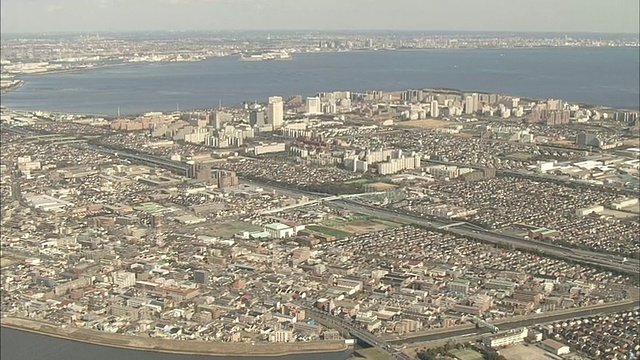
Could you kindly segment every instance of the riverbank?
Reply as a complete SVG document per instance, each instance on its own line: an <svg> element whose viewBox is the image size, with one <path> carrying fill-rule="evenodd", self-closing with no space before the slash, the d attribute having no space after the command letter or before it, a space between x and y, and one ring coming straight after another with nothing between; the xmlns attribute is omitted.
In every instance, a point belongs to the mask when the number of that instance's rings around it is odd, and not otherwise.
<svg viewBox="0 0 640 360"><path fill-rule="evenodd" d="M339 352L346 351L348 347L343 340L287 343L259 343L255 344L239 343L225 343L149 338L100 332L92 330L67 327L63 328L57 325L42 322L29 319L13 318L1 318L0 326L17 330L63 339L95 345L131 350L172 354L241 357L259 356L264 357L276 357L299 354Z"/></svg>

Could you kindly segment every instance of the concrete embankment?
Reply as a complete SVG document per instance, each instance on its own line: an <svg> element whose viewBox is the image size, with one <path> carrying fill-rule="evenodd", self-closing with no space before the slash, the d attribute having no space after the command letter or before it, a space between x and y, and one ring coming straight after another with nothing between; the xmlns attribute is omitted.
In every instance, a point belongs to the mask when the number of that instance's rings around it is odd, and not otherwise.
<svg viewBox="0 0 640 360"><path fill-rule="evenodd" d="M258 343L254 344L242 343L225 343L181 340L148 338L140 336L127 336L119 334L106 333L93 330L73 328L69 327L63 328L57 325L42 322L28 319L14 318L2 318L0 325L4 327L75 341L97 345L132 350L191 355L242 356L255 356L274 357L306 353L316 353L339 352L347 350L347 346L343 340L287 343Z"/></svg>

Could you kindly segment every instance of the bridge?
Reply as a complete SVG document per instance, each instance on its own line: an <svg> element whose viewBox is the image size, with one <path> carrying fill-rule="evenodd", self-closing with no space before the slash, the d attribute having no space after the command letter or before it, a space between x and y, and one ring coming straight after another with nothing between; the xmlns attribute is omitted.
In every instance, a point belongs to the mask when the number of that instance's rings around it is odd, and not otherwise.
<svg viewBox="0 0 640 360"><path fill-rule="evenodd" d="M326 326L340 328L347 331L350 335L362 343L366 344L379 350L386 354L391 358L399 360L411 360L411 357L410 357L401 351L396 349L384 341L365 329L357 327L356 325L350 322L332 315L331 314L312 307L304 306L310 317Z"/></svg>
<svg viewBox="0 0 640 360"><path fill-rule="evenodd" d="M457 222L455 223L451 223L447 224L437 227L439 229L444 230L456 227L463 228L480 231L486 231L486 229L474 224L466 222Z"/></svg>
<svg viewBox="0 0 640 360"><path fill-rule="evenodd" d="M89 145L85 145L84 147L97 151L109 154L121 158L136 162L142 163L148 165L158 166L176 173L183 176L186 176L188 167L189 165L183 162L170 160L157 156L146 154L135 154L124 150L120 150L109 148L103 146Z"/></svg>
<svg viewBox="0 0 640 360"><path fill-rule="evenodd" d="M455 223L444 225L437 228L439 229L447 229L458 226L462 226L468 224L465 222L457 222L459 223Z"/></svg>
<svg viewBox="0 0 640 360"><path fill-rule="evenodd" d="M490 330L494 333L497 333L500 329L495 325L480 318L475 316L472 317L474 323L479 327L484 327Z"/></svg>
<svg viewBox="0 0 640 360"><path fill-rule="evenodd" d="M274 209L266 210L259 213L263 215L277 213L283 211L305 206L312 205L328 201L348 199L357 198L359 197L370 196L386 194L383 192L371 192L369 193L360 193L356 194L340 195L324 197L306 202L287 206Z"/></svg>

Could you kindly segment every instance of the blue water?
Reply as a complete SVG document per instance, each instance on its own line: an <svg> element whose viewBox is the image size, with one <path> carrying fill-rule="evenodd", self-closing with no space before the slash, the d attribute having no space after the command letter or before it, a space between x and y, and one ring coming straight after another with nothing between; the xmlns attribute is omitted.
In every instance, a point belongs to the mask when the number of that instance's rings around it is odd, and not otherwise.
<svg viewBox="0 0 640 360"><path fill-rule="evenodd" d="M267 96L278 95L286 97L298 94L308 96L320 91L343 90L357 91L372 90L402 90L410 88L449 88L499 93L534 98L560 98L568 101L621 108L638 109L640 105L640 62L638 48L552 48L546 49L478 50L442 50L308 54L295 54L292 62L240 62L234 57L216 58L200 62L174 63L136 64L71 73L23 76L27 83L19 90L2 96L2 105L17 109L60 111L108 115L115 115L119 106L122 114L138 114L150 111L168 111L176 109L176 103L182 109L217 107L219 98L226 105L238 104L244 101L266 101Z"/></svg>
<svg viewBox="0 0 640 360"><path fill-rule="evenodd" d="M5 360L110 360L116 359L123 360L272 360L276 359L291 360L344 360L350 357L353 351L348 351L333 353L326 353L293 355L278 357L236 357L183 355L146 352L113 348L94 345L40 335L6 328L1 328L0 333L1 344L0 349L0 359Z"/></svg>

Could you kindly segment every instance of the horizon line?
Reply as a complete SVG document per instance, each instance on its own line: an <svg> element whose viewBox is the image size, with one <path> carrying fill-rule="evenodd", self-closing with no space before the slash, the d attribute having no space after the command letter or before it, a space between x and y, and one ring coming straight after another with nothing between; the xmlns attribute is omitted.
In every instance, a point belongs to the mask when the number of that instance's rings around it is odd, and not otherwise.
<svg viewBox="0 0 640 360"><path fill-rule="evenodd" d="M567 31L557 30L553 31L539 30L455 30L433 29L428 30L424 29L326 29L322 30L316 29L292 29L264 28L262 29L171 29L167 30L163 29L153 29L145 30L141 29L133 30L64 30L42 31L2 31L2 37L9 35L52 35L75 34L93 34L97 33L122 34L145 33L227 33L250 32L296 32L319 33L384 33L478 33L476 34L499 33L536 34L573 34L606 35L620 35L640 37L640 33L636 32L621 32L583 31L575 30Z"/></svg>

